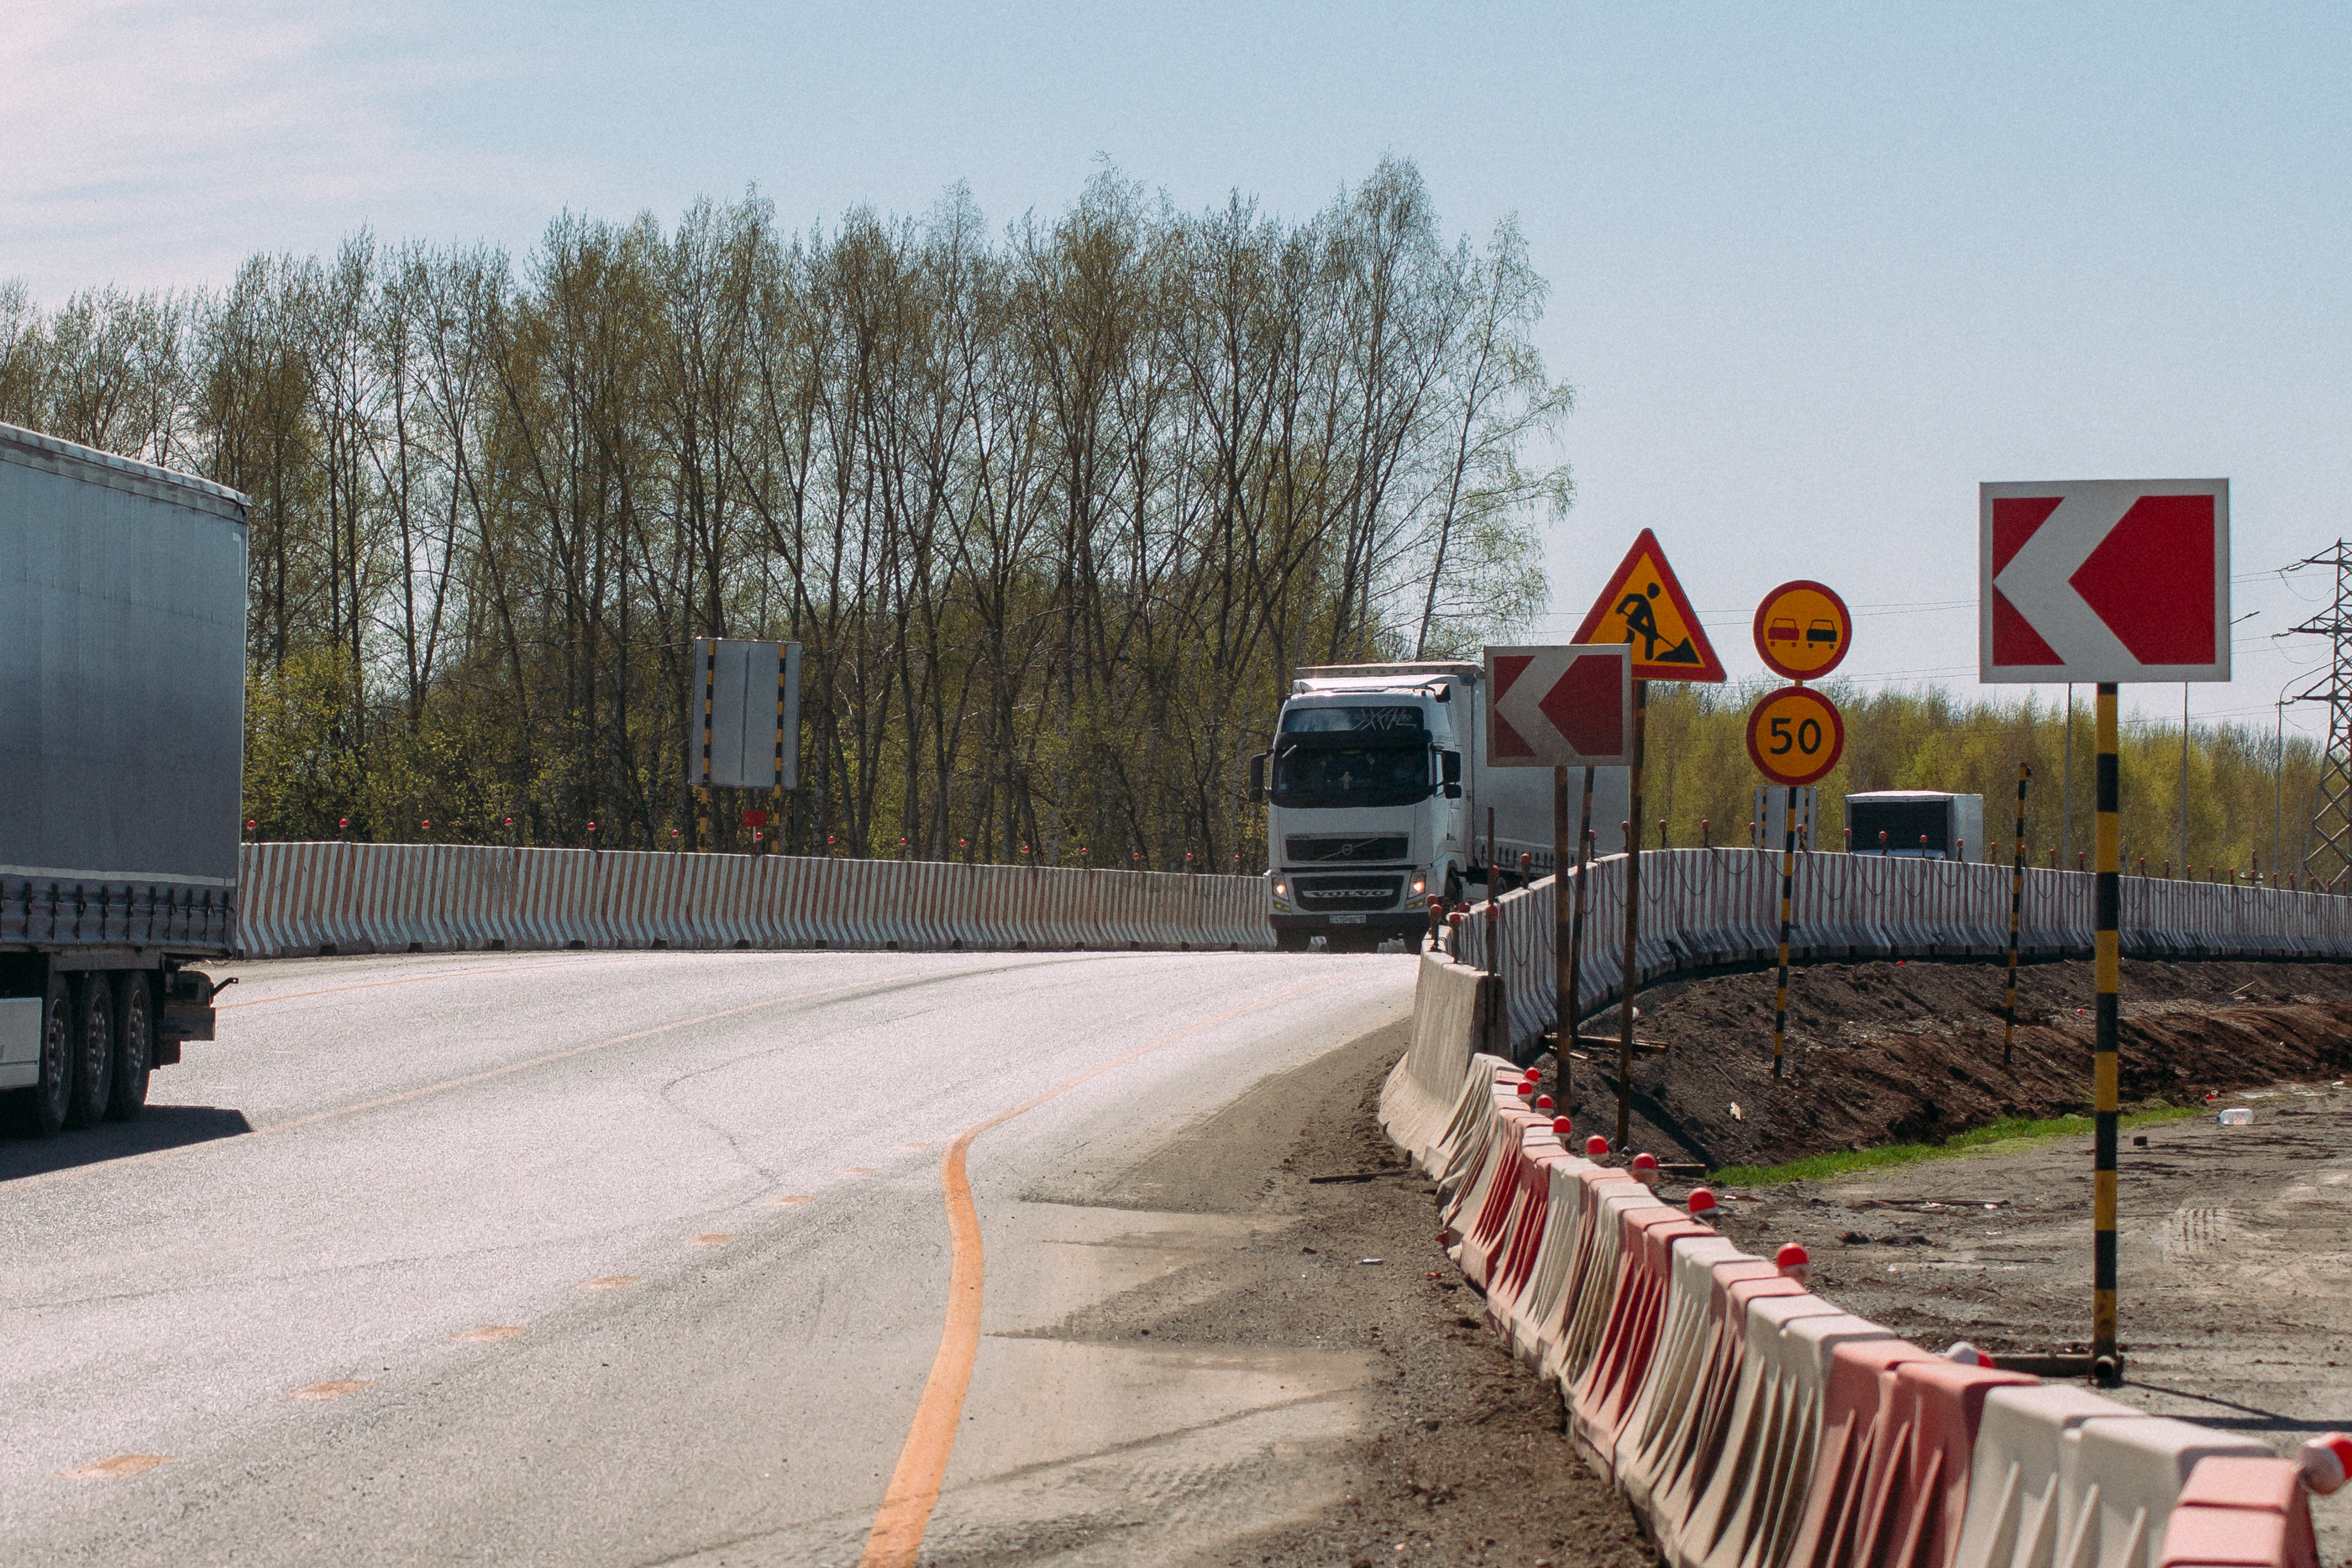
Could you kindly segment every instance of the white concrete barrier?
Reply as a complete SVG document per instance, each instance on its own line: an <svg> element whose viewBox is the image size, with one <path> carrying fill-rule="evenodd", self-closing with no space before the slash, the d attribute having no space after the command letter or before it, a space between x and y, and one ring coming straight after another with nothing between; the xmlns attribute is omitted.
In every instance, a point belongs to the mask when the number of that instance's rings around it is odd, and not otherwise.
<svg viewBox="0 0 2352 1568"><path fill-rule="evenodd" d="M1800 962L1896 956L1993 956L2007 952L2011 871L2004 866L1807 852L1798 854L1791 914L1791 956ZM1777 851L1701 849L1643 852L1643 902L1637 985L1695 969L1772 962L1778 949L1780 854ZM2139 957L2352 957L2352 897L2127 876L2122 882L2121 932L2126 955ZM1481 1040L1486 1049L1523 1052L1550 1029L1555 1018L1553 877L1472 909L1456 939L1460 963L1494 977L1503 998L1501 1031ZM2087 955L2093 946L2093 875L2028 867L2019 946L2030 956ZM1587 1015L1619 995L1622 978L1625 857L1602 858L1582 873L1591 877L1580 970L1581 1009Z"/></svg>
<svg viewBox="0 0 2352 1568"><path fill-rule="evenodd" d="M247 844L241 853L236 946L247 956L420 949L903 947L908 949L1117 947L1269 948L1273 945L1262 878L793 857L320 842Z"/></svg>

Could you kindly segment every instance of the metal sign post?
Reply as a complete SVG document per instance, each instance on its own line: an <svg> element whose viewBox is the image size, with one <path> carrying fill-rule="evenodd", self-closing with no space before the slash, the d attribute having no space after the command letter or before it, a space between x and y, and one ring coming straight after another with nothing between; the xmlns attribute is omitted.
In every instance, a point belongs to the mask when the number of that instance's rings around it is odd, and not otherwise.
<svg viewBox="0 0 2352 1568"><path fill-rule="evenodd" d="M1771 1070L1774 1080L1783 1077L1799 793L1832 770L1843 750L1843 720L1832 702L1802 684L1829 674L1845 657L1852 637L1852 616L1841 595L1819 582L1801 579L1774 588L1760 602L1752 624L1753 643L1767 667L1796 683L1759 701L1751 714L1746 740L1750 756L1760 772L1785 789L1777 983Z"/></svg>
<svg viewBox="0 0 2352 1568"><path fill-rule="evenodd" d="M1624 883L1625 911L1623 953L1620 988L1620 1032L1614 1146L1622 1153L1630 1140L1630 1094L1638 967L1641 843L1639 828L1643 810L1643 756L1648 681L1633 682L1629 789L1630 817L1625 836L1627 863Z"/></svg>
<svg viewBox="0 0 2352 1568"><path fill-rule="evenodd" d="M1580 957L1584 936L1590 873L1589 851L1595 769L1588 766L1583 770L1582 803L1577 839L1572 849L1575 877L1572 916L1568 934L1565 998L1556 1025L1559 1091L1558 1103L1563 1114L1572 1114L1569 1095L1570 1078L1568 1051L1576 1041L1580 1012Z"/></svg>
<svg viewBox="0 0 2352 1568"><path fill-rule="evenodd" d="M2094 1236L2091 1375L2105 1387L2121 1382L2116 1293L2120 871L2117 705L2120 682L2228 681L2231 663L2228 480L2006 482L1979 486L1979 664L1983 683L2094 683L2096 692L2094 1111Z"/></svg>
<svg viewBox="0 0 2352 1568"><path fill-rule="evenodd" d="M1571 915L1568 895L1570 869L1579 862L1580 846L1569 839L1568 768L1585 768L1584 821L1589 829L1593 767L1622 765L1627 759L1632 706L1631 655L1626 647L1571 645L1493 646L1486 649L1486 760L1489 767L1549 766L1552 772L1554 805L1555 1103L1564 1113L1569 1106L1571 1080L1569 1053L1575 1040L1584 878L1575 878L1576 908Z"/></svg>
<svg viewBox="0 0 2352 1568"><path fill-rule="evenodd" d="M1580 626L1576 642L1622 644L1631 655L1633 681L1629 820L1626 830L1626 916L1624 966L1622 976L1616 1135L1620 1147L1629 1139L1634 993L1639 985L1638 950L1640 841L1643 820L1643 763L1648 679L1722 683L1727 674L1653 530L1641 531Z"/></svg>
<svg viewBox="0 0 2352 1568"><path fill-rule="evenodd" d="M2024 862L2027 851L2025 802L2031 767L2021 763L2019 768L2015 846L2012 877L2012 904L2011 916L2004 1035L2004 1066L2014 1066L2013 1039L2016 1013L2016 983L2020 947Z"/></svg>
<svg viewBox="0 0 2352 1568"><path fill-rule="evenodd" d="M772 808L761 826L770 830L761 841L764 852L779 852L775 836L782 821L784 795L796 789L800 643L698 637L695 642L693 666L699 670L702 721L698 750L689 759L688 775L698 803L697 849L707 852L713 847L711 794L715 788L767 792ZM769 669L775 671L772 709L767 686Z"/></svg>
<svg viewBox="0 0 2352 1568"><path fill-rule="evenodd" d="M1568 766L1561 763L1553 767L1555 1005L1555 1103L1560 1114L1571 1114L1570 1052L1575 1035L1575 995L1577 977L1574 946L1574 924L1566 893L1572 862L1570 844ZM1580 906L1582 880L1579 876L1577 896Z"/></svg>

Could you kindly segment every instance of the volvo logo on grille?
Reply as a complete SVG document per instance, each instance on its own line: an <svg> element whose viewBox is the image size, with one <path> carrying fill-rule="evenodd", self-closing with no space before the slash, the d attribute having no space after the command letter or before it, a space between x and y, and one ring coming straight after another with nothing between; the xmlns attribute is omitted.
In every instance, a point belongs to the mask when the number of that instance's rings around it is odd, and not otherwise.
<svg viewBox="0 0 2352 1568"><path fill-rule="evenodd" d="M1321 898L1342 899L1356 899L1383 901L1392 899L1395 895L1392 891L1371 889L1336 889L1332 890L1318 890L1315 895Z"/></svg>

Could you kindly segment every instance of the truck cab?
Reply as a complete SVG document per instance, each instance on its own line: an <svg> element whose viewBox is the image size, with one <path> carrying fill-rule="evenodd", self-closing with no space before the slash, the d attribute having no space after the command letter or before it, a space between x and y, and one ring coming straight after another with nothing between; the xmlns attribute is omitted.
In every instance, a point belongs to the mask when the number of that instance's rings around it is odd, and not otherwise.
<svg viewBox="0 0 2352 1568"><path fill-rule="evenodd" d="M1465 779L1475 754L1475 664L1433 664L1302 670L1277 716L1272 749L1255 760L1253 788L1267 803L1271 918L1280 947L1303 951L1318 934L1332 946L1370 946L1427 930L1426 901L1433 894L1458 901L1475 856Z"/></svg>

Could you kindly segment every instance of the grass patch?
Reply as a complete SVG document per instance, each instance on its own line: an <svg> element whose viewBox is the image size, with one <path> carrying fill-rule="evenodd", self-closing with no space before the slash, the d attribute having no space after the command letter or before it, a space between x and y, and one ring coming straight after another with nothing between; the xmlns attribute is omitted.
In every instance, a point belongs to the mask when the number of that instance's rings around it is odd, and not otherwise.
<svg viewBox="0 0 2352 1568"><path fill-rule="evenodd" d="M1711 1173L1710 1180L1723 1186L1770 1186L1797 1181L1827 1181L1864 1172L1965 1154L2013 1150L2094 1131L2094 1119L2087 1115L2069 1115L2048 1119L2002 1118L1986 1126L1959 1133L1939 1144L1903 1144L1819 1155L1772 1166L1731 1166ZM2122 1115L2119 1125L2126 1129L2156 1124L2201 1114L2200 1108L2154 1104Z"/></svg>

